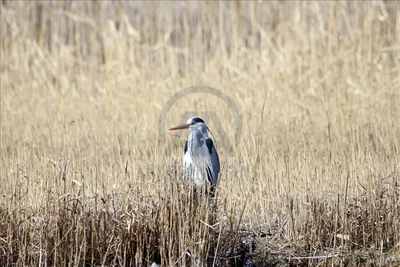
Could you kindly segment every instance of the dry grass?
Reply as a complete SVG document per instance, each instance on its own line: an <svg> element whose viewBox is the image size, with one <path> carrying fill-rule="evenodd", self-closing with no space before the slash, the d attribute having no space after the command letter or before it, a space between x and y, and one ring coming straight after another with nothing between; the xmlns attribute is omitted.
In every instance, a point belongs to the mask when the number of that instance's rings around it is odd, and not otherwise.
<svg viewBox="0 0 400 267"><path fill-rule="evenodd" d="M214 263L218 266L239 264L241 259L253 261L257 266L338 264L351 265L397 265L400 261L399 145L400 141L400 23L398 2L188 2L85 2L71 1L33 2L1 1L1 110L0 265L34 266L131 265L149 266L152 261L162 262L162 266L203 265ZM181 182L181 151L186 133L176 136L166 130L180 121L183 113L211 111L217 114L223 128L234 146L232 151L219 146L222 170L215 210L210 210L202 198L194 198ZM158 123L161 110L169 98L183 88L194 85L206 85L219 89L233 100L243 119L241 141L234 144L235 122L228 106L218 98L200 93L188 96L172 107L165 120L166 143L159 142ZM214 121L209 121L211 130L218 128ZM221 135L214 133L219 144L223 142ZM172 151L167 149L178 140Z"/></svg>

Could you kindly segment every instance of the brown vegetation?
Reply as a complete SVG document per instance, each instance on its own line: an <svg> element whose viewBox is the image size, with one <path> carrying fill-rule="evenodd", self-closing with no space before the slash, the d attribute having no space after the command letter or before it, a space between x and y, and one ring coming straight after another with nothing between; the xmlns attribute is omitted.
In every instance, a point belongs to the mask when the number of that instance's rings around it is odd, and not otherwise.
<svg viewBox="0 0 400 267"><path fill-rule="evenodd" d="M201 2L1 1L1 94L0 265L35 266L132 265L149 266L154 260L164 266L201 265L230 266L249 260L260 266L312 265L325 264L397 266L400 261L400 201L399 197L400 127L400 32L399 3L387 1L363 2L265 2L261 1ZM194 197L181 179L181 156L185 131L178 137L166 130L181 120L183 112L215 112L233 147L225 150L221 134L215 134L222 166L216 201L211 210L206 199ZM217 97L199 93L180 99L165 116L165 128L158 132L160 114L166 102L179 90L194 85L206 85L218 89L232 99L243 120L240 142L234 142L235 121L226 103ZM212 130L218 128L216 119L208 122ZM160 135L166 135L166 142L161 142Z"/></svg>

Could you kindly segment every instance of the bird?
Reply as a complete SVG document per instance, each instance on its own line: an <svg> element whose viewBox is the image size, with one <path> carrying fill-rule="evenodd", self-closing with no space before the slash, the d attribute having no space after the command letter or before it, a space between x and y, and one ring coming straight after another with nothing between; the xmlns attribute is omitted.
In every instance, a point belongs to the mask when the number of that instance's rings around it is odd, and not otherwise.
<svg viewBox="0 0 400 267"><path fill-rule="evenodd" d="M193 117L188 119L185 123L169 129L170 130L175 130L188 129L190 132L184 147L183 156L183 165L185 176L193 181L195 188L201 188L203 183L205 177L211 186L211 193L213 196L217 185L220 168L219 156L212 140L208 135L209 129L203 119L197 117Z"/></svg>

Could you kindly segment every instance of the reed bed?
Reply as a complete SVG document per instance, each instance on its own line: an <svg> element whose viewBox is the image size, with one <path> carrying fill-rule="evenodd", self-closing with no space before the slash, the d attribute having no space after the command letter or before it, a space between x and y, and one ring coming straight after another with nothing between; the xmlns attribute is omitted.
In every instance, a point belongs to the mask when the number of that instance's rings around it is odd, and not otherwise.
<svg viewBox="0 0 400 267"><path fill-rule="evenodd" d="M231 2L197 1L190 2L24 1L1 1L1 75L0 266L150 266L155 263L165 266L350 266L397 266L400 262L400 201L399 197L400 91L400 5L397 1L302 2L239 1ZM222 167L216 199L211 203L183 181L181 158L186 133L169 133L168 128L179 123L189 112L204 118L214 133ZM222 98L203 92L193 93L179 99L165 111L165 104L184 88L201 85L214 88L227 98ZM240 116L233 116L233 108Z"/></svg>

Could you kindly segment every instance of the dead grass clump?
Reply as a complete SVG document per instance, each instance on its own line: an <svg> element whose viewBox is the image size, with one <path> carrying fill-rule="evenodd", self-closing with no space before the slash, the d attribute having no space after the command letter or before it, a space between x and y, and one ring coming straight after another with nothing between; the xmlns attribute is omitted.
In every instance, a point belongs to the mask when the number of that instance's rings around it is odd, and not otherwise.
<svg viewBox="0 0 400 267"><path fill-rule="evenodd" d="M278 215L286 219L272 227L264 226L249 228L241 223L244 210L227 210L226 203L219 203L218 195L211 204L206 196L194 191L180 179L172 179L168 191L159 191L157 196L146 202L124 203L115 194L100 198L98 205L84 205L79 197L73 198L68 195L62 197L54 198L38 210L3 210L0 222L1 251L6 252L0 256L0 265L6 265L24 263L31 265L69 265L148 266L154 262L166 266L180 265L191 266L242 266L247 263L259 266L276 266L288 264L302 266L316 266L320 264L365 264L377 261L387 264L398 263L398 238L399 188L390 183L376 185L370 195L366 192L348 200L345 206L342 201L330 202L326 199L313 198L306 206L305 218L298 223L290 222L291 214ZM298 201L290 200L288 205L300 205ZM119 203L117 210L112 207L115 203ZM393 179L395 172L385 179ZM291 208L292 212L297 213L296 208ZM382 258L386 253L390 256Z"/></svg>
<svg viewBox="0 0 400 267"><path fill-rule="evenodd" d="M67 196L51 201L52 205L42 207L41 212L11 209L3 212L1 223L2 251L8 253L1 255L0 263L4 266L13 263L25 263L29 265L74 265L143 266L156 262L161 263L165 266L180 265L191 263L197 265L201 262L207 262L207 257L213 254L213 235L210 230L215 220L209 201L205 196L199 195L188 188L180 188L182 184L174 185L175 193L170 195L160 192L160 198L144 203L138 203L134 205L128 203L111 213L110 204L118 199L101 199L96 211L93 206L83 205L79 198L73 199Z"/></svg>
<svg viewBox="0 0 400 267"><path fill-rule="evenodd" d="M345 206L342 201L330 202L323 199L313 199L307 206L306 219L302 221L300 228L295 229L296 235L290 239L286 238L283 229L285 225L280 229L271 233L255 237L254 242L255 249L253 255L253 260L262 266L267 266L279 264L291 264L309 266L316 266L322 263L327 264L342 264L369 265L378 262L387 266L397 266L399 244L395 242L399 237L398 229L399 225L398 214L400 210L399 199L399 187L391 182L386 184L385 180L395 181L396 171L391 174L373 187L373 191L369 193L365 191L357 197L351 197ZM391 255L390 257L381 257L386 254Z"/></svg>

